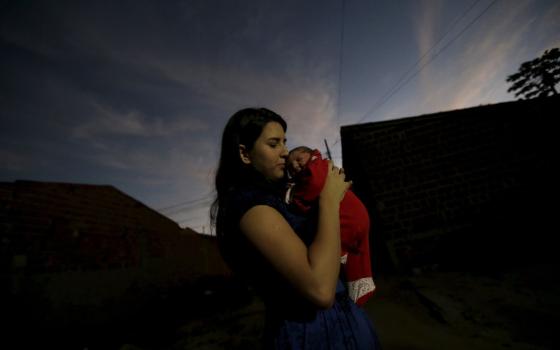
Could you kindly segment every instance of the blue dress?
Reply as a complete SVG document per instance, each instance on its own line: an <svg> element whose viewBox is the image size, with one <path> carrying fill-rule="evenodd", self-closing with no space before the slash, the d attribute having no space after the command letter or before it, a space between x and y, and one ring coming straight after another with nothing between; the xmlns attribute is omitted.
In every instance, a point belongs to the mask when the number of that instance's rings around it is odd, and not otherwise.
<svg viewBox="0 0 560 350"><path fill-rule="evenodd" d="M224 241L229 253L225 257L234 271L243 275L261 296L266 306L266 320L264 340L264 349L382 349L367 313L351 300L342 281L338 280L334 305L328 309L320 309L304 298L284 279L250 243L238 229L240 219L245 212L256 205L268 205L279 211L307 246L312 242L316 231L317 213L311 213L304 217L290 211L288 207L282 200L282 192L266 186L246 186L231 193L225 215L228 231Z"/></svg>

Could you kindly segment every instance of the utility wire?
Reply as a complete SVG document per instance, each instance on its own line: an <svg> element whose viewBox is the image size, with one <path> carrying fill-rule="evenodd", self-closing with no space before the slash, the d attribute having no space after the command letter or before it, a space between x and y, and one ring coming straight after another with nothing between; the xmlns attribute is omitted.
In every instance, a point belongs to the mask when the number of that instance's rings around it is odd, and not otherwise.
<svg viewBox="0 0 560 350"><path fill-rule="evenodd" d="M183 207L170 212L166 213L167 216L170 216L186 212L190 212L199 209L203 208L209 205L213 202L213 198L208 198L204 201L193 204L187 207Z"/></svg>
<svg viewBox="0 0 560 350"><path fill-rule="evenodd" d="M376 104L356 123L358 124L365 120L368 116L384 104L397 92L406 85L428 65L434 60L461 36L468 29L482 17L498 0L493 0L485 9L470 22L439 51L426 62L412 75L400 85L402 81L424 58L429 53L443 40L456 25L459 21L463 19L466 15L480 0L475 0L461 16L455 20L451 26L441 38L427 51L417 60L415 64L404 73L396 84L381 98L381 102ZM191 211L209 204L213 194L209 193L203 197L183 202L159 209L157 211L166 211L173 208L182 207L190 204L193 205L173 212L173 214L179 213L185 211ZM337 119L340 112L341 80L342 76L344 37L344 32L345 0L342 0L342 19L339 62L339 76L337 110ZM340 137L333 143L333 147L340 141Z"/></svg>
<svg viewBox="0 0 560 350"><path fill-rule="evenodd" d="M404 78L439 44L472 9L481 0L476 0L458 17L453 22L451 26L439 40L427 51L405 72L394 86L390 89L383 96L356 124L358 124L365 120L368 116L383 105L396 93L425 68L429 64L451 45L454 42L469 28L477 21L494 5L497 0L493 0L485 9L470 22L454 37L440 50L426 62L412 75L401 84ZM334 147L340 140L340 136L333 145Z"/></svg>
<svg viewBox="0 0 560 350"><path fill-rule="evenodd" d="M364 117L366 117L372 113L378 108L382 105L397 91L401 88L400 85L408 74L421 63L428 54L433 51L433 49L439 45L442 41L455 27L471 10L481 0L475 0L461 15L455 18L452 24L439 39L435 44L430 47L430 49L423 53L423 55L402 75L395 85L390 89L379 99L377 104L372 107L365 115ZM360 119L363 120L364 118Z"/></svg>
<svg viewBox="0 0 560 350"><path fill-rule="evenodd" d="M162 212L168 211L168 210L187 205L192 204L197 202L211 199L213 196L211 192L208 193L202 197L195 199L182 202L169 206L157 209L155 210Z"/></svg>
<svg viewBox="0 0 560 350"><path fill-rule="evenodd" d="M336 108L336 120L337 128L340 129L340 113L341 107L342 93L342 81L344 61L344 47L345 31L345 27L346 1L342 0L341 19L341 23L339 55L339 64L337 93ZM327 141L325 140L326 150L329 155L329 159L332 159ZM336 145L336 141L333 145Z"/></svg>
<svg viewBox="0 0 560 350"><path fill-rule="evenodd" d="M358 124L365 120L368 116L383 105L397 92L415 77L429 64L434 60L452 44L468 29L476 22L495 4L497 0L493 0L483 11L470 22L455 36L440 50L434 55L418 69L415 73L405 80L403 84L393 91L383 100L377 105L369 111L357 122Z"/></svg>
<svg viewBox="0 0 560 350"><path fill-rule="evenodd" d="M195 216L186 218L185 218L181 220L173 220L175 221L179 224L182 224L188 222L192 222L192 221L201 219L205 217L206 216L200 215Z"/></svg>
<svg viewBox="0 0 560 350"><path fill-rule="evenodd" d="M195 216L181 220L174 220L179 226L183 226L188 227L198 232L206 233L205 227L206 228L210 229L208 233L211 233L212 229L212 225L211 224L207 219L209 218L208 216L198 215L199 216ZM200 222L205 219L206 218L206 222ZM190 225L187 223L192 223L195 225ZM202 229L197 231L196 228Z"/></svg>
<svg viewBox="0 0 560 350"><path fill-rule="evenodd" d="M342 75L344 54L345 20L345 15L346 1L342 0L341 23L340 45L339 52L339 70L338 81L337 104L336 108L337 124L340 128L340 113L341 97Z"/></svg>

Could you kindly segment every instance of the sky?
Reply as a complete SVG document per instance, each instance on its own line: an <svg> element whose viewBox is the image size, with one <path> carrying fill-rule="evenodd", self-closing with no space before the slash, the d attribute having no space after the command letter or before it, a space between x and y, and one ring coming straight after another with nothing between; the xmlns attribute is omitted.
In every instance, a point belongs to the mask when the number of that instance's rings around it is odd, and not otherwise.
<svg viewBox="0 0 560 350"><path fill-rule="evenodd" d="M553 0L441 0L381 1L367 0L279 1L260 0L242 1L20 1L0 2L0 181L26 180L111 185L184 226L209 234L208 209L214 195L213 185L223 127L233 112L246 107L267 107L286 118L288 148L305 145L325 151L326 139L336 164L341 164L340 126L401 118L514 100L505 78L516 72L522 62L538 57L547 49L560 47L560 2Z"/></svg>

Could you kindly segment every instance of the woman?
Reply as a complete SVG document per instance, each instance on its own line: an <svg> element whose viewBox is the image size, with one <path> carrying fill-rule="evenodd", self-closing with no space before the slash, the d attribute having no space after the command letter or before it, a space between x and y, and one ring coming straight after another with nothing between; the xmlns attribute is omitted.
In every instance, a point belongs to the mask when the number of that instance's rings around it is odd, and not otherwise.
<svg viewBox="0 0 560 350"><path fill-rule="evenodd" d="M264 108L250 108L238 111L230 118L223 132L220 162L216 176L217 198L212 208L212 216L223 256L234 272L246 278L262 296L267 309L265 333L265 348L288 349L375 349L379 347L376 335L365 312L350 300L339 277L340 267L340 241L339 204L350 184L344 181L344 172L330 164L326 181L319 198L318 210L307 217L303 217L289 211L282 199L284 186L286 160L288 153L285 143L286 122L277 114Z"/></svg>

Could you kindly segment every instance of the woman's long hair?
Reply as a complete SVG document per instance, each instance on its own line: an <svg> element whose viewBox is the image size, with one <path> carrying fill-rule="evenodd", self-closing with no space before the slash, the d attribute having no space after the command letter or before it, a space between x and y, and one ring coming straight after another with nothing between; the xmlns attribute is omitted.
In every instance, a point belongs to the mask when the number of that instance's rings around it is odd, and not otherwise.
<svg viewBox="0 0 560 350"><path fill-rule="evenodd" d="M224 254L222 242L226 234L224 224L224 216L227 211L227 195L237 188L251 179L251 181L258 181L261 176L251 165L247 165L242 162L240 156L240 145L244 145L249 152L254 146L255 142L262 132L266 124L270 122L275 122L279 123L286 133L287 128L287 124L281 116L265 108L246 108L239 111L232 115L225 127L223 132L220 158L216 174L215 181L217 196L211 207L210 214L211 223L215 230L222 254Z"/></svg>

